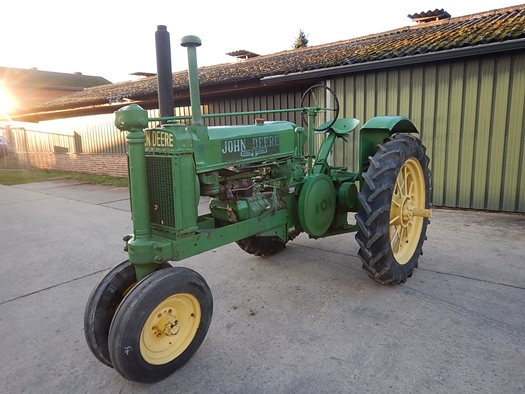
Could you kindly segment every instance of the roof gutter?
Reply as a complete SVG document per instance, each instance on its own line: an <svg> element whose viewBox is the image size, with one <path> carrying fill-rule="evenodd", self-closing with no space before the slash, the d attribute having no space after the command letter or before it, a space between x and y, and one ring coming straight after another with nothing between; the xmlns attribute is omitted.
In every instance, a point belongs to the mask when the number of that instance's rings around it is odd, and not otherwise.
<svg viewBox="0 0 525 394"><path fill-rule="evenodd" d="M308 79L330 77L336 75L347 74L386 68L403 66L461 58L502 52L524 50L525 48L525 38L502 42L480 45L472 47L460 48L424 54L401 57L362 63L339 66L332 67L282 75L278 75L265 77L259 80L265 85Z"/></svg>

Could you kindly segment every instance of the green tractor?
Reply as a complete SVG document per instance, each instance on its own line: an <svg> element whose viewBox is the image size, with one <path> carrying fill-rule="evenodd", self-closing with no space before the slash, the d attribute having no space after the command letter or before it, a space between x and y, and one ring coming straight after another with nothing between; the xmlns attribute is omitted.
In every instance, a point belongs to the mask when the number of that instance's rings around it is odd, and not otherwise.
<svg viewBox="0 0 525 394"><path fill-rule="evenodd" d="M429 159L412 123L403 116L375 117L364 124L360 131L359 170L352 172L329 164L329 155L336 140L344 142L347 136L354 132L360 122L353 118L338 118L339 106L337 98L330 88L320 85L313 86L304 93L300 108L227 114L201 115L196 49L202 42L196 36L185 36L180 44L187 48L192 116L188 117L163 116L152 118L138 105L132 104L117 111L115 125L126 133L129 150L129 179L132 213L133 233L123 237L129 259L112 269L93 290L86 307L84 323L87 345L98 360L114 368L126 379L139 382L154 382L166 378L190 359L204 340L212 318L213 301L210 289L203 277L191 269L173 266L168 262L182 260L233 242L249 254L267 256L283 251L287 243L304 231L313 239L355 231L363 267L371 278L382 284L404 283L417 267L431 213ZM251 125L207 127L204 120L210 117L286 113L301 113L307 127L284 121L266 121L260 117ZM201 195L210 198L209 213L200 216L197 209ZM323 142L318 150L313 149L315 133L324 133ZM330 108L319 104L320 95L331 95ZM317 126L319 114L324 114L327 121ZM348 223L349 214L355 212L355 223ZM154 121L161 126L147 128Z"/></svg>

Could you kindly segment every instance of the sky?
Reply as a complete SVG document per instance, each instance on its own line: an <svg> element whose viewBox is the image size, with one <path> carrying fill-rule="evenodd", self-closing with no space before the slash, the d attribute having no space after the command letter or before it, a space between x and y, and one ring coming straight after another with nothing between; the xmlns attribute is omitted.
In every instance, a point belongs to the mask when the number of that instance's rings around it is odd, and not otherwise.
<svg viewBox="0 0 525 394"><path fill-rule="evenodd" d="M155 32L158 25L166 25L171 39L172 71L187 70L186 49L180 46L180 39L186 35L196 35L202 39L202 46L197 49L198 65L203 66L230 62L235 59L225 53L243 49L262 55L290 50L301 29L308 36L309 46L325 44L413 25L407 15L442 8L454 17L520 4L524 0L432 0L364 1L354 2L350 0L312 1L265 0L258 2L234 0L195 0L191 1L163 0L134 1L107 0L74 1L54 0L3 0L0 4L0 67L35 68L41 70L101 76L112 82L117 82L135 79L130 72L156 72L155 53Z"/></svg>

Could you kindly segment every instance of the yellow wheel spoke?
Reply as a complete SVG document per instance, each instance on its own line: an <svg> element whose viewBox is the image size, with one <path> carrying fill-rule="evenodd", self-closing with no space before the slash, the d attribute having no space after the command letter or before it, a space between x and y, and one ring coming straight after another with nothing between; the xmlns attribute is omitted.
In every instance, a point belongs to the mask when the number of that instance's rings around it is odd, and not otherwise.
<svg viewBox="0 0 525 394"><path fill-rule="evenodd" d="M396 186L398 194L402 197L404 197L403 196L404 179L402 177L401 180L403 180L403 184L402 184L399 182L400 178L399 176L396 180Z"/></svg>
<svg viewBox="0 0 525 394"><path fill-rule="evenodd" d="M402 265L408 263L413 256L417 248L423 227L423 217L430 217L431 211L425 208L426 198L426 189L424 176L422 167L418 160L414 158L410 158L403 163L400 169L394 185L394 191L392 197L390 209L390 237L391 249L397 262Z"/></svg>
<svg viewBox="0 0 525 394"><path fill-rule="evenodd" d="M408 196L413 197L414 193L415 182L410 182L409 187L409 189Z"/></svg>
<svg viewBox="0 0 525 394"><path fill-rule="evenodd" d="M400 235L399 233L401 229L401 226L393 226L394 230L395 228L394 234L391 234L391 246L395 253L399 246L399 241Z"/></svg>
<svg viewBox="0 0 525 394"><path fill-rule="evenodd" d="M408 238L409 232L407 227L403 227L401 231L400 242L400 248L402 248L403 244L406 243Z"/></svg>

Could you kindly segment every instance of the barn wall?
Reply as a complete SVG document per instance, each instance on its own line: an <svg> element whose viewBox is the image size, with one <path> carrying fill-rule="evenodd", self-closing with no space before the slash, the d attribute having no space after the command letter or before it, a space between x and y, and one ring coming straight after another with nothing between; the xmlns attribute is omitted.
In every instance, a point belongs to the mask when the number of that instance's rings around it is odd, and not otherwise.
<svg viewBox="0 0 525 394"><path fill-rule="evenodd" d="M402 68L377 70L336 77L325 82L336 92L341 108L340 116L360 118L363 124L372 117L380 115L405 115L414 122L430 157L433 174L433 204L439 206L517 212L525 212L525 110L525 53L510 53L497 56L489 56ZM114 114L41 122L51 132L77 136L75 155L126 154L125 135L113 126ZM256 91L242 94L202 99L203 114L299 107L304 86L260 93ZM348 141L338 140L333 151L332 164L347 167L351 170L358 170L358 131L349 136ZM255 115L205 119L210 126L254 122ZM288 120L301 125L300 113L262 115L267 120ZM175 107L175 115L190 115L190 109L186 104ZM322 138L322 134L317 136L316 146ZM157 116L155 111L150 111L150 116Z"/></svg>
<svg viewBox="0 0 525 394"><path fill-rule="evenodd" d="M418 67L382 70L336 78L328 82L335 90L341 104L342 116L360 118L364 122L374 116L399 114L409 117L420 131L420 136L431 159L431 167L433 174L433 204L439 206L519 212L525 212L525 166L524 162L525 136L525 54L508 54L495 57L482 57L449 63L429 64ZM334 164L357 167L357 132L346 144L339 144L334 151Z"/></svg>
<svg viewBox="0 0 525 394"><path fill-rule="evenodd" d="M241 95L237 95L212 99L203 99L204 109L203 113L224 113L254 111L272 110L291 109L300 107L302 93L304 89L287 89L260 94L246 93ZM248 115L232 117L222 117L206 119L206 123L211 126L239 124L251 124L255 123L255 118L260 117L269 121L280 120L287 120L301 125L301 119L299 113L289 112L291 113L283 113L260 115Z"/></svg>

